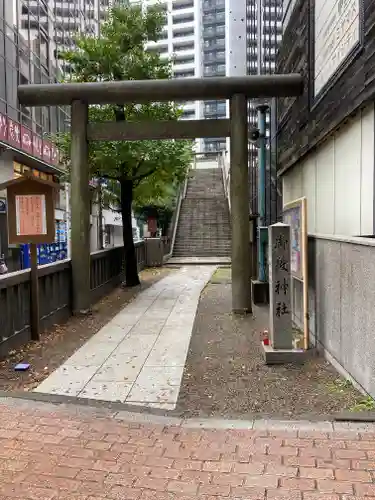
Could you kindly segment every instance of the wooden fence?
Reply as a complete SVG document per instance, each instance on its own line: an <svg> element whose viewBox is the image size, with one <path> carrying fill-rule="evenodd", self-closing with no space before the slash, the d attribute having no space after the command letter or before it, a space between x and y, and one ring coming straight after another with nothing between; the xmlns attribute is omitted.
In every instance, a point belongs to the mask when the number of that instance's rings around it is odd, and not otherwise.
<svg viewBox="0 0 375 500"><path fill-rule="evenodd" d="M0 359L6 356L10 350L20 347L30 341L30 270L22 270L0 277ZM69 259L60 262L39 267L39 289L41 330L48 328L54 324L66 321L72 315L71 292L71 264ZM124 279L124 254L122 246L91 253L91 302L94 303L108 293ZM143 241L136 244L138 269L142 270L145 266L145 246Z"/></svg>

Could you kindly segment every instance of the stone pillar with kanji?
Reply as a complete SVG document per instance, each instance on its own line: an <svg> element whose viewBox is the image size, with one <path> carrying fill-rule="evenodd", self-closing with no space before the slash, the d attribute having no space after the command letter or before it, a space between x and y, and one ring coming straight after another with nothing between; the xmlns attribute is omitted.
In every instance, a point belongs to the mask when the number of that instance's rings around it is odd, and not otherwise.
<svg viewBox="0 0 375 500"><path fill-rule="evenodd" d="M289 225L280 223L269 226L269 249L268 254L269 264L270 308L270 339L272 348L276 350L281 349L289 350L293 349L293 336L291 306L291 269L290 265L291 261L290 239L291 231Z"/></svg>

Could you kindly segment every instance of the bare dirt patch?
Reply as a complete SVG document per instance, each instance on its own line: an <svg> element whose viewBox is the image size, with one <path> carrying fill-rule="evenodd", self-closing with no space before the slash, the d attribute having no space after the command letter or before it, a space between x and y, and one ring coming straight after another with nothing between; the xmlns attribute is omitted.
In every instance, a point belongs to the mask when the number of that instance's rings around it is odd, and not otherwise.
<svg viewBox="0 0 375 500"><path fill-rule="evenodd" d="M37 342L31 342L19 349L11 352L7 358L0 363L0 391L31 391L53 371L57 368L90 338L115 316L123 307L134 299L139 293L152 285L172 271L166 268L157 269L146 269L140 273L141 286L130 289L120 287L115 289L112 293L96 303L91 314L86 317L71 317L66 324L55 326L41 335L41 340ZM20 362L30 363L30 369L25 372L16 372L13 367Z"/></svg>
<svg viewBox="0 0 375 500"><path fill-rule="evenodd" d="M198 310L178 403L177 412L186 417L252 418L255 414L265 417L269 416L281 418L300 418L330 414L354 407L359 398L363 398L351 384L345 384L344 391L337 381L339 376L335 369L326 361L320 357L313 358L302 366L285 365L281 366L265 366L261 349L261 333L268 324L268 309L257 308L253 317L236 317L231 314L231 287L228 283L228 272L221 270L214 275L211 282L203 291Z"/></svg>

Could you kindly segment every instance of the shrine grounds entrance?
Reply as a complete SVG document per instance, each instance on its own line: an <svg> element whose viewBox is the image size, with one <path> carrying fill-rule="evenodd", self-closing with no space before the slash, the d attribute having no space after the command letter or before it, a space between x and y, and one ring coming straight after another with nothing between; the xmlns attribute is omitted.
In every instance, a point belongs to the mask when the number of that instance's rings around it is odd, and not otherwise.
<svg viewBox="0 0 375 500"><path fill-rule="evenodd" d="M232 311L239 313L251 311L251 300L250 259L248 157L248 99L256 98L284 97L301 95L303 91L303 80L300 74L274 75L174 80L152 80L88 83L46 84L31 84L18 86L18 96L20 104L30 107L71 105L71 259L73 282L73 311L78 312L89 309L90 301L89 185L88 141L95 140L106 141L137 140L190 139L210 137L230 137L230 141L232 252ZM141 103L153 101L204 100L230 100L230 119L207 120L88 123L88 105L95 104Z"/></svg>

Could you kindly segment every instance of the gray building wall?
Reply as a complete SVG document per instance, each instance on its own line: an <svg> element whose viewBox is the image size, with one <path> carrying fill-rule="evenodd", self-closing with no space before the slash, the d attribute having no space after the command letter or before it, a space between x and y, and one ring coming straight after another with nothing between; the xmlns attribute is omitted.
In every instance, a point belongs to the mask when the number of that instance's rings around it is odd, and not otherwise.
<svg viewBox="0 0 375 500"><path fill-rule="evenodd" d="M375 323L375 240L364 238L346 238L316 235L309 238L309 270L308 275L309 297L310 333L311 343L324 351L327 357L338 370L350 377L368 393L375 398L375 345L374 341ZM301 283L294 282L293 292L294 314L293 321L302 328L303 318Z"/></svg>
<svg viewBox="0 0 375 500"><path fill-rule="evenodd" d="M226 76L242 76L247 74L247 6L245 1L240 1L226 0Z"/></svg>

